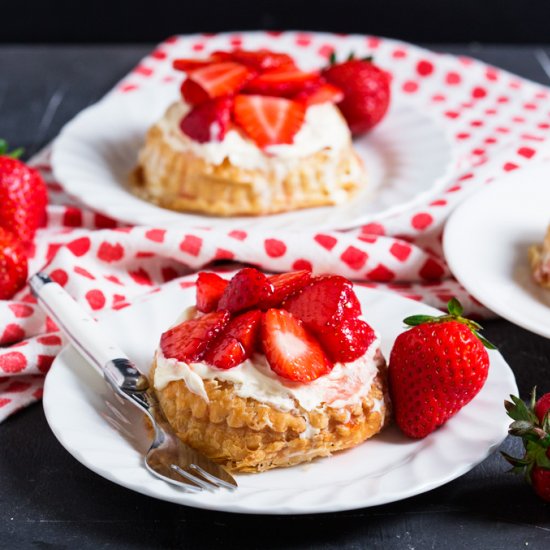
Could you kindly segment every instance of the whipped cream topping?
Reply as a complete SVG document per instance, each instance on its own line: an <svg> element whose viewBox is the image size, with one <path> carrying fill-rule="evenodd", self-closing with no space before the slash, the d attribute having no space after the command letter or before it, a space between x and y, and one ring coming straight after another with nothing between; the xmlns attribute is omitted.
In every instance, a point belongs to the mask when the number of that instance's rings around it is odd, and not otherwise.
<svg viewBox="0 0 550 550"><path fill-rule="evenodd" d="M177 101L170 106L163 117L157 124L163 132L166 140L176 151L191 151L211 164L220 165L227 159L235 166L245 169L257 169L273 171L279 174L287 172L292 163L322 150L338 152L351 145L351 135L347 125L336 107L329 102L311 106L307 109L304 123L294 138L294 142L289 145L272 145L263 150L236 128L229 130L222 141L200 143L191 139L182 132L179 126L181 120L191 108L184 101Z"/></svg>
<svg viewBox="0 0 550 550"><path fill-rule="evenodd" d="M311 411L325 404L334 408L338 408L357 403L370 391L374 379L384 361L380 349L380 341L378 337L369 347L363 356L351 362L335 364L333 370L328 374L308 383L299 383L282 378L272 371L264 354L257 354L232 369L225 370L217 368L202 362L186 363L173 358L166 358L159 347L156 354L156 368L154 378L154 387L158 390L163 390L171 381L183 380L190 391L200 396L208 402L204 381L213 379L233 383L235 394L243 398L251 398L274 407L282 411L296 410L296 403L306 410Z"/></svg>

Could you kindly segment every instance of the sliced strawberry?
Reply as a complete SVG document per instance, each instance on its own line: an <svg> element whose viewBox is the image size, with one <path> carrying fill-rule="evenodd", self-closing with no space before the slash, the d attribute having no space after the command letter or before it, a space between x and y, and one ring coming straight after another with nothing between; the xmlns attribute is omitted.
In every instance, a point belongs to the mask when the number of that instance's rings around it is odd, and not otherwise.
<svg viewBox="0 0 550 550"><path fill-rule="evenodd" d="M264 274L252 267L246 267L233 275L218 304L218 310L225 309L233 313L257 306L263 298L273 292L273 287Z"/></svg>
<svg viewBox="0 0 550 550"><path fill-rule="evenodd" d="M231 114L233 103L233 99L229 97L224 97L210 100L194 107L180 122L180 130L192 139L200 143L215 141L222 141L226 134L231 124Z"/></svg>
<svg viewBox="0 0 550 550"><path fill-rule="evenodd" d="M232 313L248 309L257 306L261 299L272 291L272 286L264 274L253 268L244 268L235 274L229 282L218 304L218 310L227 310Z"/></svg>
<svg viewBox="0 0 550 550"><path fill-rule="evenodd" d="M353 361L364 355L371 343L376 339L376 335L374 331L365 321L355 318L345 319L345 320L336 327L328 327L324 330L316 331L316 335L327 355L333 362L348 362Z"/></svg>
<svg viewBox="0 0 550 550"><path fill-rule="evenodd" d="M309 73L296 70L281 72L277 71L264 73L254 78L248 82L244 88L245 92L253 94L291 98L297 94L311 87L317 86L321 80L319 73L315 72Z"/></svg>
<svg viewBox="0 0 550 550"><path fill-rule="evenodd" d="M202 272L198 275L196 287L196 306L199 311L206 313L216 310L219 301L224 291L228 284L228 281L214 273Z"/></svg>
<svg viewBox="0 0 550 550"><path fill-rule="evenodd" d="M291 70L295 70L296 66L292 58L288 54L272 52L266 49L252 51L242 50L235 50L231 52L224 52L220 51L214 52L213 56L221 60L230 61L234 61L246 65L259 71L265 71L278 69Z"/></svg>
<svg viewBox="0 0 550 550"><path fill-rule="evenodd" d="M361 314L361 308L350 281L340 276L328 275L313 278L311 282L298 293L292 296L284 302L284 307L303 322L308 329L315 333L324 331L331 327L336 327L346 319L355 318Z"/></svg>
<svg viewBox="0 0 550 550"><path fill-rule="evenodd" d="M309 382L329 373L332 369L333 365L324 352L317 340L304 328L303 324L288 311L280 309L270 309L262 314L261 337L264 352L272 370L280 376L298 382Z"/></svg>
<svg viewBox="0 0 550 550"><path fill-rule="evenodd" d="M212 98L237 93L245 84L255 74L252 70L241 64L232 62L221 62L212 64L189 72L189 78L198 85Z"/></svg>
<svg viewBox="0 0 550 550"><path fill-rule="evenodd" d="M197 361L201 359L209 343L213 341L223 329L229 321L231 315L226 311L217 311L192 319L183 322L170 329L161 335L160 345L163 355L167 358L173 358L179 361L190 362Z"/></svg>
<svg viewBox="0 0 550 550"><path fill-rule="evenodd" d="M185 102L191 105L197 105L205 102L209 100L210 98L203 88L187 77L182 83L180 88L180 92Z"/></svg>
<svg viewBox="0 0 550 550"><path fill-rule="evenodd" d="M280 307L283 301L289 297L290 295L304 287L310 281L311 275L309 271L304 270L279 274L267 277L273 288L272 292L261 300L260 307L264 310L275 307Z"/></svg>
<svg viewBox="0 0 550 550"><path fill-rule="evenodd" d="M260 310L253 310L244 313L232 319L218 338L208 349L204 356L204 360L210 364L222 369L229 369L238 365L250 357L253 353L255 349L259 334L261 314Z"/></svg>
<svg viewBox="0 0 550 550"><path fill-rule="evenodd" d="M207 66L216 62L218 60L214 57L206 59L201 59L179 58L174 60L172 64L173 68L178 71L187 72Z"/></svg>
<svg viewBox="0 0 550 550"><path fill-rule="evenodd" d="M328 83L320 83L317 87L313 87L305 90L296 95L295 100L304 102L307 106L329 102L332 103L339 103L344 97L344 93L340 88Z"/></svg>
<svg viewBox="0 0 550 550"><path fill-rule="evenodd" d="M302 104L287 99L254 95L240 95L235 98L234 114L236 121L245 132L261 147L278 144L291 144L296 134L300 129L303 123L305 115L305 108Z"/></svg>

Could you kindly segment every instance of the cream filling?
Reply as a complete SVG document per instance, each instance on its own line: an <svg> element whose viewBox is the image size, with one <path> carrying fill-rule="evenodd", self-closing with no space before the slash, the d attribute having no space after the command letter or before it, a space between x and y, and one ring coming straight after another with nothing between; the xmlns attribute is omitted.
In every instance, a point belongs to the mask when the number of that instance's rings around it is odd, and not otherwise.
<svg viewBox="0 0 550 550"><path fill-rule="evenodd" d="M183 380L190 391L200 396L208 403L208 398L203 381L214 379L231 383L237 396L244 398L252 398L283 411L295 410L297 402L304 410L311 411L325 405L335 408L339 408L358 403L369 393L375 377L384 362L380 349L380 342L378 337L362 356L354 361L346 363L336 363L330 373L306 384L291 381L280 377L272 371L265 356L258 354L229 370L222 370L201 362L193 363L185 363L173 358L165 358L159 347L156 354L156 367L153 386L158 390L162 390L172 381Z"/></svg>
<svg viewBox="0 0 550 550"><path fill-rule="evenodd" d="M164 135L165 139L173 149L180 151L191 151L211 164L220 165L227 159L235 166L245 169L257 169L283 174L287 172L292 164L323 150L336 153L351 146L351 135L347 125L336 107L330 103L324 103L307 108L304 122L291 145L274 145L262 150L256 144L237 129L230 129L222 141L202 143L192 140L181 131L179 125L181 120L191 107L180 100L170 106L158 124Z"/></svg>

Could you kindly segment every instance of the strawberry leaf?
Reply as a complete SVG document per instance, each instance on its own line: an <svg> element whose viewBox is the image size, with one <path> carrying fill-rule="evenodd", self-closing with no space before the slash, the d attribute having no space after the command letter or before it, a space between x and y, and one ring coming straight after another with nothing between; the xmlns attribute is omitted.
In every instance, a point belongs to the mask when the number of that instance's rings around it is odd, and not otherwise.
<svg viewBox="0 0 550 550"><path fill-rule="evenodd" d="M16 159L20 158L24 152L24 148L18 148L10 152L9 151L8 144L6 140L2 139L0 139L0 156L7 156Z"/></svg>
<svg viewBox="0 0 550 550"><path fill-rule="evenodd" d="M515 467L519 467L524 468L522 467L526 466L531 462L527 459L523 458L522 459L513 457L505 452L501 450L501 454L505 460L513 466Z"/></svg>
<svg viewBox="0 0 550 550"><path fill-rule="evenodd" d="M529 441L526 446L527 454L533 463L541 467L550 469L550 459L547 455L547 449L541 446L536 442Z"/></svg>
<svg viewBox="0 0 550 550"><path fill-rule="evenodd" d="M527 421L533 424L533 413L528 409L526 405L518 396L510 395L511 402L509 401L505 401L505 407L507 411L508 416L514 420L519 421Z"/></svg>
<svg viewBox="0 0 550 550"><path fill-rule="evenodd" d="M531 392L530 401L530 409L534 411L536 403L536 390L537 388L538 387L534 386Z"/></svg>
<svg viewBox="0 0 550 550"><path fill-rule="evenodd" d="M463 312L463 307L458 300L454 297L448 302L447 306L449 313L453 316L457 317L461 317L461 316Z"/></svg>
<svg viewBox="0 0 550 550"><path fill-rule="evenodd" d="M444 323L450 321L455 321L466 325L481 342L485 348L492 350L498 349L488 340L479 334L479 331L483 329L482 326L473 320L462 317L463 311L463 307L459 301L454 297L447 303L448 313L437 317L426 315L416 315L410 316L404 319L404 323L409 326L416 326L425 323Z"/></svg>
<svg viewBox="0 0 550 550"><path fill-rule="evenodd" d="M481 341L485 348L492 350L496 350L498 348L497 347L484 337L477 333L477 332L473 332L480 341Z"/></svg>
<svg viewBox="0 0 550 550"><path fill-rule="evenodd" d="M432 316L426 315L415 315L405 318L403 321L406 325L411 326L416 326L425 323L435 321L433 320L437 319Z"/></svg>

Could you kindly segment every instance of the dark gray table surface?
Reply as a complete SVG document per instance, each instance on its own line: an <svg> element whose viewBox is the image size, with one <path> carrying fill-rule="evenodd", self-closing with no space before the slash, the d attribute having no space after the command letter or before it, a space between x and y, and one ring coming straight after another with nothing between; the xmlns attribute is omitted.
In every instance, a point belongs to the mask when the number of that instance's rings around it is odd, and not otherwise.
<svg viewBox="0 0 550 550"><path fill-rule="evenodd" d="M79 464L59 444L48 427L40 404L16 414L0 425L0 547L5 548L190 548L373 548L419 550L426 548L467 549L498 549L505 548L550 549L550 505L540 501L520 478L506 474L507 466L497 452L462 477L436 490L393 504L347 512L306 516L247 516L197 510L152 499L110 483ZM0 45L0 136L26 148L31 155L57 134L60 128L78 112L101 97L151 49L148 45L31 47ZM486 322L486 334L498 347L515 372L521 393L525 396L536 383L541 391L550 391L550 341L501 320ZM431 48L454 53L468 54L549 86L550 46L518 46L438 45ZM521 452L518 443L508 438L501 447L509 452Z"/></svg>

